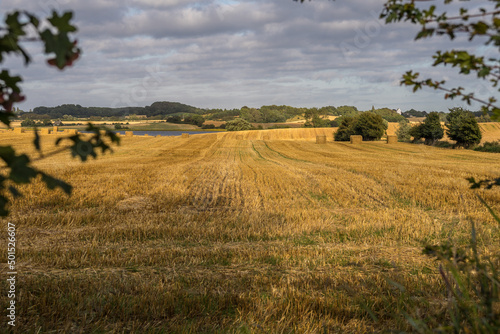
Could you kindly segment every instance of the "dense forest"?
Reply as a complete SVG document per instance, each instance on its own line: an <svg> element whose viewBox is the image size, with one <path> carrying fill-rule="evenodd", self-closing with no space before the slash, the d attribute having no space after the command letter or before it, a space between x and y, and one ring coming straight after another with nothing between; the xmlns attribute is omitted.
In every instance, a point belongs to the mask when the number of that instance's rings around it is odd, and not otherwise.
<svg viewBox="0 0 500 334"><path fill-rule="evenodd" d="M181 120L187 117L197 119L202 117L206 120L221 121L230 121L236 118L241 118L250 123L282 123L292 120L306 120L305 126L317 127L332 126L337 126L337 122L329 120L329 116L356 116L363 112L359 110L354 106L328 106L317 108L294 107L285 105L269 105L258 108L252 108L245 106L239 109L204 109L177 102L155 102L149 106L141 107L122 107L118 108L98 107L86 107L76 104L66 104L54 107L47 107L43 106L37 107L31 112L20 112L21 118L34 120L84 118L90 119L107 118L115 119L132 118L136 116L169 121ZM399 122L412 117L426 117L428 112L411 109L400 114L389 108L382 108L376 109L372 107L370 111L379 115L388 122ZM490 121L489 115L483 115L481 111L474 114L480 122ZM439 112L444 120L445 113Z"/></svg>

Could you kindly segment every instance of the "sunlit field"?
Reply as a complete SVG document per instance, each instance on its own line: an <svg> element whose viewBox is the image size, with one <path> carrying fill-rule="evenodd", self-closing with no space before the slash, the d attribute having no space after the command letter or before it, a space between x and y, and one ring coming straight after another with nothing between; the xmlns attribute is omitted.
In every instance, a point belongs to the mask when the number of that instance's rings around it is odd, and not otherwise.
<svg viewBox="0 0 500 334"><path fill-rule="evenodd" d="M491 178L500 176L500 155L466 150L455 150L400 143L369 142L357 145L333 142L333 129L279 129L273 130L195 135L188 138L124 137L115 151L83 164L65 152L37 162L37 167L72 184L75 190L70 198L60 191L48 191L41 182L20 188L25 196L13 202L11 216L2 223L14 222L17 229L18 288L17 331L29 333L63 332L72 333L110 332L175 333L364 333L388 330L412 330L398 308L413 315L443 320L448 295L437 269L437 263L422 254L422 244L438 244L448 240L464 245L470 239L470 220L476 222L481 253L497 252L500 239L496 224L476 196L477 191L495 210L500 211L500 193L499 189L472 191L466 178ZM31 134L0 133L0 144L14 143L16 148L34 155ZM45 154L54 149L55 135L41 137ZM7 283L2 280L1 309L7 308ZM2 270L6 271L7 247L0 247ZM315 144L315 134L327 134L328 144ZM2 232L2 244L6 245L6 233Z"/></svg>

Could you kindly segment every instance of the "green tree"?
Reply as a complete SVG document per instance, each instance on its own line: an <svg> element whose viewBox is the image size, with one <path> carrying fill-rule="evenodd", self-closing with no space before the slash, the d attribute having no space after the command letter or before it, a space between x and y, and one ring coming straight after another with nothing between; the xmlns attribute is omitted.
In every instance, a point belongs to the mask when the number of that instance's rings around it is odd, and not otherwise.
<svg viewBox="0 0 500 334"><path fill-rule="evenodd" d="M337 130L334 135L334 140L337 141L348 141L350 140L350 136L355 134L353 127L356 121L356 117L347 116L336 119L339 125L339 126Z"/></svg>
<svg viewBox="0 0 500 334"><path fill-rule="evenodd" d="M38 40L44 45L44 53L48 56L47 63L51 66L61 69L71 65L79 57L80 53L76 40L70 37L77 29L71 22L73 12L65 12L60 15L55 11L48 17L41 20L37 16L26 11L18 10L7 14L4 22L0 24L0 65L10 55L22 56L25 65L29 65L33 59L23 46L24 42ZM32 158L25 154L19 154L9 145L0 145L0 161L4 161L0 173L0 216L8 216L9 198L22 196L16 185L31 183L35 178L39 177L49 189L61 188L67 194L71 193L73 187L63 181L55 178L31 166ZM92 132L90 137L84 138L79 135L58 138L55 144L70 143L54 152L49 152L46 156L68 149L73 157L78 157L85 162L90 156L96 157L98 148L103 152L110 150L109 142L119 143L119 139L114 133L106 130L103 135L99 128L89 124L87 130ZM20 84L23 78L11 74L8 69L2 68L0 72L0 105L5 109L0 111L0 122L8 126L16 116L14 104L25 100ZM33 145L42 159L42 154L40 138L36 132Z"/></svg>
<svg viewBox="0 0 500 334"><path fill-rule="evenodd" d="M27 119L21 122L21 127L32 127L36 126L36 122L30 119Z"/></svg>
<svg viewBox="0 0 500 334"><path fill-rule="evenodd" d="M371 112L364 112L357 117L353 127L355 134L363 136L363 140L367 141L371 141L378 140L382 137L387 129L387 124L381 116Z"/></svg>
<svg viewBox="0 0 500 334"><path fill-rule="evenodd" d="M430 112L424 121L420 126L421 135L425 140L425 145L434 145L438 140L443 138L444 134L444 131L440 121L440 116L438 112Z"/></svg>
<svg viewBox="0 0 500 334"><path fill-rule="evenodd" d="M397 138L398 136L398 141L403 142L408 142L411 140L411 136L410 131L412 127L407 120L401 120L403 121L399 121L399 126L396 132Z"/></svg>
<svg viewBox="0 0 500 334"><path fill-rule="evenodd" d="M234 120L230 121L225 124L225 129L228 131L237 131L252 130L255 128L249 122L243 119L239 118Z"/></svg>
<svg viewBox="0 0 500 334"><path fill-rule="evenodd" d="M477 144L481 141L482 137L481 131L474 115L469 111L459 108L451 108L446 120L446 126L447 128L446 133L451 140L455 140L457 146L461 146L467 148Z"/></svg>

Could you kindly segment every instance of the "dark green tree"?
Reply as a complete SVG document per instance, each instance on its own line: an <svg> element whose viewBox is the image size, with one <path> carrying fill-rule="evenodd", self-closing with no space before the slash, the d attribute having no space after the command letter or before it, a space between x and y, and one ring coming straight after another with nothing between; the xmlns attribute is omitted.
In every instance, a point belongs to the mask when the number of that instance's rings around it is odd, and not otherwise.
<svg viewBox="0 0 500 334"><path fill-rule="evenodd" d="M451 140L455 140L457 146L461 146L467 148L479 144L482 138L481 131L474 115L470 111L459 108L451 108L446 120L446 133Z"/></svg>
<svg viewBox="0 0 500 334"><path fill-rule="evenodd" d="M438 112L430 112L427 116L423 123L419 125L421 133L421 138L425 138L425 145L434 145L438 140L443 138L444 134L444 131L440 121L440 116Z"/></svg>
<svg viewBox="0 0 500 334"><path fill-rule="evenodd" d="M381 116L371 112L364 112L357 117L353 127L354 134L363 136L363 140L368 141L380 140L380 139L384 134L387 129L387 124Z"/></svg>
<svg viewBox="0 0 500 334"><path fill-rule="evenodd" d="M341 117L336 119L339 125L339 127L335 133L334 136L334 140L337 141L348 141L350 140L350 136L355 134L353 127L356 121L356 117L346 116L345 117Z"/></svg>

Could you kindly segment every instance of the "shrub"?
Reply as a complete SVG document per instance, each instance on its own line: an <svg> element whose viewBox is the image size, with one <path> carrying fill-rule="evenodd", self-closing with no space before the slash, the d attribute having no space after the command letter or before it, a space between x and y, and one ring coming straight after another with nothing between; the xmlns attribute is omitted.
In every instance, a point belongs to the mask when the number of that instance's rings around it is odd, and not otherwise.
<svg viewBox="0 0 500 334"><path fill-rule="evenodd" d="M233 120L226 123L225 127L227 131L235 131L252 130L254 129L253 125L244 119L239 118L234 120Z"/></svg>
<svg viewBox="0 0 500 334"><path fill-rule="evenodd" d="M476 151L488 152L495 153L500 153L500 141L495 141L493 142L486 142L481 145L473 149Z"/></svg>

